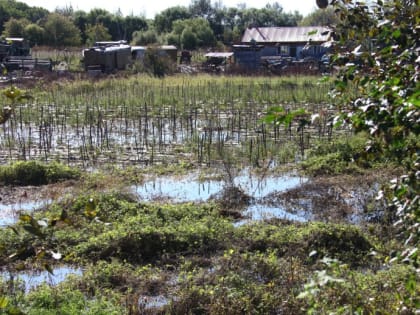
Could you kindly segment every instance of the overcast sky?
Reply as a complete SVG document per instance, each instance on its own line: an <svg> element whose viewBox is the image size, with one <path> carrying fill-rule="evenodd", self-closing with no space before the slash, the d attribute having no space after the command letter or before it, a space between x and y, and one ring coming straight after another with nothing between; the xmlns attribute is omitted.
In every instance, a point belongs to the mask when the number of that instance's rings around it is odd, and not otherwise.
<svg viewBox="0 0 420 315"><path fill-rule="evenodd" d="M54 11L58 7L62 8L71 5L74 10L82 10L86 12L90 11L93 8L102 8L112 13L116 13L119 8L124 15L128 15L132 14L145 16L149 18L154 18L155 14L160 12L167 8L179 5L182 6L189 6L192 1L190 0L147 0L149 1L127 0L112 1L106 0L48 0L19 0L33 6L44 7L50 11ZM278 0L277 2L282 6L285 12L291 12L298 11L304 16L313 11L315 7L315 0ZM227 7L235 7L241 3L245 3L248 8L254 7L259 8L264 7L266 3L273 3L277 1L263 0L222 0L221 3Z"/></svg>

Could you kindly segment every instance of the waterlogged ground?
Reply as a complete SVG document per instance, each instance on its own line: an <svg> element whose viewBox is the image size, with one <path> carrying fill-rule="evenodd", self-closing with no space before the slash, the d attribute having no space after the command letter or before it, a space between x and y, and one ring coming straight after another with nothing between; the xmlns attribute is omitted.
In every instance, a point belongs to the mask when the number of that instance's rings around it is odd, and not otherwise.
<svg viewBox="0 0 420 315"><path fill-rule="evenodd" d="M0 204L0 227L2 227L13 224L17 222L19 218L19 214L24 213L31 213L36 210L46 206L50 203L50 201L44 200L39 200L37 201L20 202L12 204Z"/></svg>
<svg viewBox="0 0 420 315"><path fill-rule="evenodd" d="M295 214L289 213L282 207L271 206L262 204L263 199L272 194L281 192L298 187L307 181L307 178L291 173L283 175L263 175L253 174L248 167L232 178L232 181L227 181L222 178L208 179L201 178L199 172L181 176L163 176L146 178L143 183L131 187L140 201L153 202L205 202L211 199L215 199L223 192L226 187L231 185L240 189L250 200L249 206L242 210L247 221L273 217L295 219L299 221L306 220L305 218ZM49 185L48 188L23 187L19 188L2 188L2 200L0 204L0 227L17 222L20 213L29 213L46 206L52 202L54 197L54 190L58 190L57 185Z"/></svg>
<svg viewBox="0 0 420 315"><path fill-rule="evenodd" d="M292 173L284 175L258 175L252 173L250 169L244 169L237 176L232 176L232 180L227 180L223 178L215 179L206 179L201 178L199 173L193 173L186 176L162 176L145 181L144 183L135 187L135 190L141 200L151 201L158 199L168 199L174 202L186 202L207 201L209 198L222 191L224 187L231 185L239 188L244 191L247 195L255 199L259 199L271 193L278 191L284 191L288 189L293 188L307 181L307 179Z"/></svg>
<svg viewBox="0 0 420 315"><path fill-rule="evenodd" d="M198 172L184 176L163 176L144 181L144 183L133 188L140 199L146 201L181 202L205 202L211 199L226 198L221 196L226 188L233 186L241 190L245 198L249 199L246 206L241 210L243 219L235 224L242 224L252 221L273 218L279 218L300 221L306 221L307 217L298 214L298 209L292 213L285 210L284 206L279 207L271 205L267 205L263 203L264 198L274 193L284 192L290 189L298 187L305 183L308 179L293 173L282 175L260 175L254 174L248 169L244 169L238 174L227 180L219 179L201 179Z"/></svg>
<svg viewBox="0 0 420 315"><path fill-rule="evenodd" d="M2 126L3 135L0 139L0 162L24 159L58 160L85 166L102 165L111 161L124 165L140 164L147 165L168 161L177 162L180 157L180 151L199 162L210 163L214 160L215 145L223 146L225 151L242 146L251 154L270 145L276 150L280 150L290 143L294 145L303 141L296 122L292 122L292 128L275 127L266 125L260 120L271 106L280 106L289 111L304 107L317 121L305 127L305 139L307 148L320 139L330 139L347 130L331 130L331 113L326 102L330 84L322 84L313 78L306 80L286 80L278 78L263 79L239 77L235 78L195 78L190 82L181 77L160 81L119 79L100 82L80 82L74 85L54 85L39 93L33 91L35 101L16 105L13 117Z"/></svg>
<svg viewBox="0 0 420 315"><path fill-rule="evenodd" d="M259 174L249 167L240 171L210 170L195 171L181 175L146 175L135 185L117 186L110 177L105 177L104 182L90 182L84 186L97 191L108 188L112 191L118 187L134 196L133 203L137 202L148 209L144 216L153 217L153 209L168 209L166 204L183 207L189 211L188 205L194 204L191 211L208 202L223 202L225 197L242 198L247 202L240 203L238 208L233 205L239 216L229 216L226 228L231 221L230 229L243 233L244 243L237 246L253 246L257 253L243 253L234 249L189 256L188 251L179 255L159 254L158 260L162 259L165 266L146 277L143 273L154 265L128 265L122 258L125 252L124 238L119 242L106 244L113 253L99 258L90 257L88 251L83 253L92 259L81 267L69 265L50 266L52 271L30 271L30 264L26 265L27 270L0 273L0 280L9 283L19 284L25 293L36 292L38 286L44 283L58 291L63 286L73 285L76 290L91 284L95 289L101 286L118 290L134 289L130 304L134 303L140 314L156 314L178 304L187 303L177 314L181 314L191 306L179 292L194 277L195 286L202 287L201 282L211 286L222 278L229 279L229 271L237 276L249 268L257 268L257 261L268 259L263 264L275 258L258 252L259 246L265 246L262 239L247 238L248 233L255 233L256 237L262 237L257 233L275 233L269 242L274 246L278 246L278 253L290 252L291 256L307 257L313 246L331 246L334 251L343 251L343 258L355 249L355 261L359 261L358 251L366 255L373 245L356 231L355 226L362 226L366 221L365 213L369 202L374 199L379 188L378 178L363 175L308 178L300 175L296 172L278 173L269 169ZM38 187L1 187L0 210L2 229L7 225L15 223L20 212L30 213L43 208L67 195L76 200L80 193L81 182L73 181ZM119 234L128 226L132 228L140 224L142 215L126 216L128 221L121 222ZM344 223L351 223L349 233L340 226L329 229L328 225L312 225L314 221ZM303 287L308 275L304 270L299 277L297 269L286 279L297 279L299 288ZM264 275L264 269L255 270L258 284L264 286L265 278L272 280L272 274ZM92 229L97 229L102 225L112 233L113 224L91 220ZM304 241L298 245L281 241L290 237L304 237ZM154 237L160 237L160 231L150 234L142 230L145 237L150 237L150 242L155 242ZM93 244L94 237L90 240L81 240L79 244ZM288 261L278 272L291 269ZM314 229L305 236L305 225ZM286 263L280 257L273 266ZM240 191L240 195L230 195L227 191ZM138 250L154 251L146 246ZM80 241L71 237L76 247ZM180 267L184 259L191 261ZM281 288L285 283L278 283L275 287ZM71 275L76 275L69 281L64 281ZM304 268L295 262L297 268ZM93 246L94 251L102 250ZM129 237L128 233L127 241L132 242ZM283 235L284 230L290 231ZM150 246L160 246L156 243ZM135 267L138 273L133 273Z"/></svg>
<svg viewBox="0 0 420 315"><path fill-rule="evenodd" d="M367 218L365 214L368 201L374 199L379 188L378 183L373 179L349 176L342 176L334 178L321 178L310 180L293 172L281 175L265 174L256 174L247 168L230 177L225 174L221 176L203 176L198 172L193 172L186 175L166 175L146 177L142 183L134 185L129 188L137 197L139 201L146 202L181 203L200 203L227 197L222 196L225 190L230 187L238 188L248 200L240 209L242 219L235 223L240 225L254 221L275 218L285 219L302 222L316 220L331 222L345 221L355 224L361 224ZM39 187L0 187L0 227L15 223L21 213L29 213L47 206L53 202L58 200L67 194L72 195L75 183L68 183Z"/></svg>
<svg viewBox="0 0 420 315"><path fill-rule="evenodd" d="M0 186L0 226L3 226L15 223L18 219L20 213L31 213L36 210L46 207L53 202L57 202L67 194L73 192L75 187L77 184L71 181L61 183L41 186L26 186L22 187L16 186Z"/></svg>
<svg viewBox="0 0 420 315"><path fill-rule="evenodd" d="M28 292L40 285L40 284L45 283L49 285L54 286L64 281L70 275L82 275L83 271L81 268L76 268L68 266L59 266L54 268L50 271L45 270L37 271L29 271L17 272L10 273L4 272L0 273L0 276L6 280L6 281L10 281L13 276L13 281L16 281L17 283L21 283L24 287L25 292Z"/></svg>

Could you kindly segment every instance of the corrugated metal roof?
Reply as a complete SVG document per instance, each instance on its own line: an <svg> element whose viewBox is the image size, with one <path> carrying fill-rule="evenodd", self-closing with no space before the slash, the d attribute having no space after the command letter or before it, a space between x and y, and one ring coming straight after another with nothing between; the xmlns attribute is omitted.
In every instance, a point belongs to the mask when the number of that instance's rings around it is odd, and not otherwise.
<svg viewBox="0 0 420 315"><path fill-rule="evenodd" d="M310 26L308 27L270 27L248 28L246 29L242 38L242 43L249 43L253 42L260 43L276 43L278 42L283 43L302 42L306 43L310 40L317 42L323 42L327 41L329 37L329 33L327 28L323 27L315 26ZM325 35L321 35L325 32Z"/></svg>

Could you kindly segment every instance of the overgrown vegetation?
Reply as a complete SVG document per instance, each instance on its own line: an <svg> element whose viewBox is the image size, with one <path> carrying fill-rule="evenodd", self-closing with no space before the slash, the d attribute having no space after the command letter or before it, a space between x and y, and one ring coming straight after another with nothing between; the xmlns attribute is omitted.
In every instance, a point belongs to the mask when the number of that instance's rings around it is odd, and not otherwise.
<svg viewBox="0 0 420 315"><path fill-rule="evenodd" d="M4 185L18 185L22 186L35 185L43 185L71 179L78 179L80 176L80 171L76 169L56 162L52 162L47 164L36 161L19 161L8 165L0 166L0 182Z"/></svg>
<svg viewBox="0 0 420 315"><path fill-rule="evenodd" d="M371 155L372 158L367 158L367 155L365 151L365 144L368 138L366 134L359 134L345 138L340 138L331 142L321 142L313 147L307 154L307 158L301 165L304 171L312 176L346 174L355 174L363 172L363 169L370 168L373 163L379 163L380 156L375 156Z"/></svg>
<svg viewBox="0 0 420 315"><path fill-rule="evenodd" d="M20 221L0 231L0 312L7 314L355 314L415 314L419 312L419 224L418 153L419 149L418 58L418 5L412 1L393 1L368 7L361 3L333 1L341 20L335 32L336 55L331 60L342 68L332 83L306 78L221 77L197 76L192 80L183 76L156 78L142 76L91 81L62 82L33 90L33 101L21 99L22 91L13 87L4 91L10 106L2 115L0 146L3 160L24 160L0 168L1 182L12 185L1 190L6 195L21 192L16 185L41 185L69 179L78 179L78 186L35 212L20 210L15 213ZM298 187L268 196L265 205L278 202L296 212L305 211L314 213L298 223L278 217L242 222L243 209L254 201L233 180L236 171L249 166L263 174L296 167L313 176ZM216 199L199 202L173 202L164 198L145 202L132 193L132 184L144 181L147 174L182 174L203 167L207 168L203 176L225 178L225 190ZM55 286L46 284L27 292L19 275L21 270L42 269L54 274L58 263L81 269L80 273ZM88 174L84 176L74 169L52 160L83 167ZM389 185L379 186L396 176ZM92 172L92 165L103 170Z"/></svg>
<svg viewBox="0 0 420 315"><path fill-rule="evenodd" d="M393 212L397 220L394 224L400 228L400 234L397 238L405 238L403 249L391 260L394 264L403 262L410 265L404 278L400 280L405 289L397 295L397 305L391 308L391 313L416 313L420 310L419 289L419 231L418 226L420 221L419 182L419 148L418 144L420 105L419 100L418 59L418 39L419 7L416 1L396 1L385 2L379 1L370 7L362 3L351 3L344 1L332 1L340 18L340 22L335 29L336 51L334 62L341 67L334 92L340 101L338 104L342 122L350 124L356 132L367 131L370 139L366 142L365 155L378 156L386 160L398 160L403 168L405 175L395 179L379 193L377 199L384 201L389 212ZM333 308L327 307L328 301L318 301L331 288L336 289L336 283L348 284L347 280L330 277L327 286L312 292L309 285L310 306L309 311L313 313L330 311L342 313L350 312L365 313L364 307L358 308L353 302L342 301ZM359 95L356 99L347 94L348 82L354 82L359 90ZM384 279L385 286L393 283L393 279ZM328 6L328 1L316 1L324 6Z"/></svg>
<svg viewBox="0 0 420 315"><path fill-rule="evenodd" d="M236 314L245 310L265 314L281 309L298 314L305 305L297 296L311 271L319 266L321 257L333 257L346 264L346 268L356 280L343 294L353 294L362 285L361 270L370 268L373 283L382 277L383 271L376 274L381 261L382 253L391 245L357 227L344 224L314 223L297 224L280 220L236 227L232 226L232 221L221 216L216 204L158 204L140 203L128 195L116 193L80 196L70 202L66 199L35 215L46 223L38 226L38 231L26 228L22 221L12 229L1 229L1 263L10 270L24 264L52 263L54 259L47 260L49 249L67 263L77 263L87 266L82 276L72 278L57 287L40 286L28 295L21 293L22 287L11 285L16 280L10 279L1 286L8 306L17 306L31 314L36 310L50 312L70 312L83 313L88 310L95 314L103 314L102 308L111 312L123 311L129 313L130 307L142 315L142 307L152 314L163 312L178 314L202 311L209 314ZM138 300L163 294L168 302L158 306L142 305ZM382 301L382 307L387 307L396 300ZM41 249L46 252L43 258L36 255ZM377 294L375 287L369 287L370 294ZM365 297L361 295L357 303L365 302ZM114 298L125 303L110 303ZM395 287L401 283L396 279ZM280 293L285 299L278 299ZM372 300L369 305L377 305ZM377 257L369 255L375 252Z"/></svg>

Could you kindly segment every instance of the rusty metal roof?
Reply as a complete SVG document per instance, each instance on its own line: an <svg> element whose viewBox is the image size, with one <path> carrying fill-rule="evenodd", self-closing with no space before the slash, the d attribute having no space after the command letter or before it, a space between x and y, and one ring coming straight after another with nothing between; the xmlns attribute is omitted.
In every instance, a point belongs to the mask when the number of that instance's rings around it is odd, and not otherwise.
<svg viewBox="0 0 420 315"><path fill-rule="evenodd" d="M329 38L329 32L328 28L316 26L310 26L308 27L266 27L248 28L246 29L242 38L242 43L250 43L254 42L259 43L285 43L300 42L305 43L310 40L316 42L326 42Z"/></svg>

